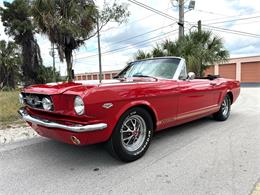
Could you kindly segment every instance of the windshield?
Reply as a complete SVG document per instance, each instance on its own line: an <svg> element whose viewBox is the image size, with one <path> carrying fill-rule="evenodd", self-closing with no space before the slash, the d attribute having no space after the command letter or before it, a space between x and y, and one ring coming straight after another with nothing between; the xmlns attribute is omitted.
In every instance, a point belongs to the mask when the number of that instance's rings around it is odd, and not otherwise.
<svg viewBox="0 0 260 195"><path fill-rule="evenodd" d="M128 65L121 73L119 73L118 77L122 77L126 78L131 77L155 77L159 78L172 79L180 62L180 59L174 58L167 58L165 59L152 59L140 61L133 62Z"/></svg>

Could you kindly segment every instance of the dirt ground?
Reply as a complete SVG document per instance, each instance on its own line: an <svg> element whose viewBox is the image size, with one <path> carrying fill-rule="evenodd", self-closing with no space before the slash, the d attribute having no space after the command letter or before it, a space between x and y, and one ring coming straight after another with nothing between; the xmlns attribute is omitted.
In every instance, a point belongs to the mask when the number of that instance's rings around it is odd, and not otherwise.
<svg viewBox="0 0 260 195"><path fill-rule="evenodd" d="M0 144L5 144L17 141L20 141L25 139L29 139L35 137L39 136L38 135L32 128L27 125L21 124L17 125L14 125L6 127L0 127Z"/></svg>

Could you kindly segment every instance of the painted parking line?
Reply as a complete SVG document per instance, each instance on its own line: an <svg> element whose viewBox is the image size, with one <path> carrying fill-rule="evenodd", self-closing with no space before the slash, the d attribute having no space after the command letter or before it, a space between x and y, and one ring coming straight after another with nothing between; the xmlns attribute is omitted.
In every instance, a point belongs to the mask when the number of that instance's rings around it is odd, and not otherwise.
<svg viewBox="0 0 260 195"><path fill-rule="evenodd" d="M251 194L252 195L260 195L260 182L259 182L257 183L256 183L255 187Z"/></svg>

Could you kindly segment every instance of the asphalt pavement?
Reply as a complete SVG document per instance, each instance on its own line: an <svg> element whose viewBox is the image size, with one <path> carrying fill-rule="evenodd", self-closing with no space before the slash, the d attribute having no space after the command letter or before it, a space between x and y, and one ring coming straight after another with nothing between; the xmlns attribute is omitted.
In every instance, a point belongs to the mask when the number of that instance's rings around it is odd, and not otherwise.
<svg viewBox="0 0 260 195"><path fill-rule="evenodd" d="M230 118L224 122L218 122L209 117L166 130L155 135L148 151L140 160L127 164L116 160L105 151L102 144L80 147L68 145L43 138L37 138L12 144L0 145L0 194L109 194L215 194L240 195L259 193L257 186L260 186L260 88L242 88L238 101L233 105Z"/></svg>

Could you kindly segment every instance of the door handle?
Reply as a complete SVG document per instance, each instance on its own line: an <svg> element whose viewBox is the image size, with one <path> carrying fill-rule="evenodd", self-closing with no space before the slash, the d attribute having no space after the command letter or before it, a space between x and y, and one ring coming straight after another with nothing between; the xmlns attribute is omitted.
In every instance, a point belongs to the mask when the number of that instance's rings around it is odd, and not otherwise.
<svg viewBox="0 0 260 195"><path fill-rule="evenodd" d="M217 83L212 83L214 82L210 83L211 86L215 86L216 84Z"/></svg>

